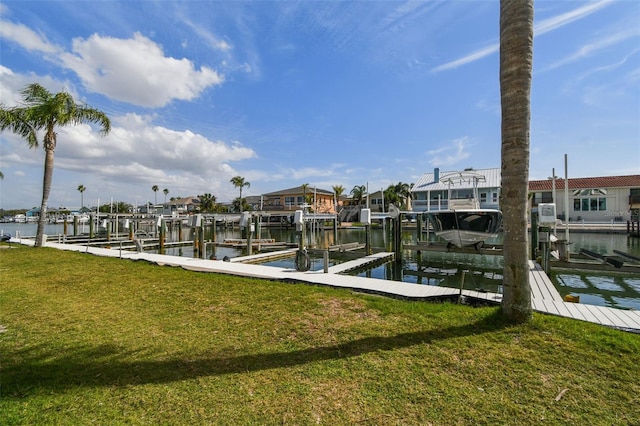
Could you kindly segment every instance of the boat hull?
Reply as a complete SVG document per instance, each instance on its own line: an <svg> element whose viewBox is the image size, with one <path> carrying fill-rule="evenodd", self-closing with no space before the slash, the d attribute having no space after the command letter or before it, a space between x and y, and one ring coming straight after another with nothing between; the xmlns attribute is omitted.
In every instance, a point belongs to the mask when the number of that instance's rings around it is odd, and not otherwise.
<svg viewBox="0 0 640 426"><path fill-rule="evenodd" d="M476 245L496 236L502 224L502 212L498 210L484 209L475 209L471 210L452 210L429 212L425 212L431 223L435 234L452 244L458 247Z"/></svg>

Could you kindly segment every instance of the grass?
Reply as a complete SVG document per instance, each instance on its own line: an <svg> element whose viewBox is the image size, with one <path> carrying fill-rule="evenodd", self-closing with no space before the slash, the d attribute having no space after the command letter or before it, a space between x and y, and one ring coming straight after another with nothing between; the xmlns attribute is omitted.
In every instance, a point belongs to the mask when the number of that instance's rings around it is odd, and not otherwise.
<svg viewBox="0 0 640 426"><path fill-rule="evenodd" d="M396 300L321 287L193 272L143 263L47 249L15 247L0 250L0 425L29 424L325 424L481 425L486 424L588 424L593 425L638 424L640 417L640 336L578 321L536 314L528 325L510 325L501 319L498 309Z"/></svg>

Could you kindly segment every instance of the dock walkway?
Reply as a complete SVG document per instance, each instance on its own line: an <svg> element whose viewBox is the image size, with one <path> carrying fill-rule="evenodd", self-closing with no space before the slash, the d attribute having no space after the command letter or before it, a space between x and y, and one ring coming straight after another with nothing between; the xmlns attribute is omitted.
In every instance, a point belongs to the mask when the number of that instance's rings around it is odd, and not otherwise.
<svg viewBox="0 0 640 426"><path fill-rule="evenodd" d="M333 266L328 274L321 271L298 272L292 269L242 263L242 258L236 258L231 262L127 251L116 248L111 249L47 242L45 246L58 249L88 253L96 255L135 260L143 260L161 265L177 266L192 271L220 273L274 280L295 281L347 289L415 300L425 300L435 298L463 296L499 304L502 300L501 294L468 290L461 291L455 288L426 285L338 274L340 265L345 270L353 268L348 265L360 259ZM607 307L565 302L550 279L538 265L530 261L530 282L532 294L532 306L535 311L594 323L634 332L640 332L640 311L619 309ZM13 238L10 242L34 245L33 240Z"/></svg>

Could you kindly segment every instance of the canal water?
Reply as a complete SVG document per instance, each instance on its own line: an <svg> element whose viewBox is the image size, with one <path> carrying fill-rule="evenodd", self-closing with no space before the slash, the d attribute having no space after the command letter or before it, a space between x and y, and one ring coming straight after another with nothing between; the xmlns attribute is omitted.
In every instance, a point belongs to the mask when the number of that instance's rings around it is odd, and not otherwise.
<svg viewBox="0 0 640 426"><path fill-rule="evenodd" d="M502 256L459 253L421 252L405 250L401 264L390 262L353 272L359 276L386 279L414 283L418 285L434 285L502 293ZM582 303L626 309L640 309L640 274L567 270L553 270L551 277L561 295L578 295ZM614 249L640 256L640 239L621 234L587 233L571 232L571 252L578 252L583 248L605 255L612 254ZM365 228L339 229L336 236L332 229L307 232L307 246L321 249L334 245L366 241ZM298 243L298 234L292 229L282 229L278 227L263 227L259 235L253 237L294 244ZM0 223L0 232L13 235L34 236L36 231L36 224ZM218 258L243 256L247 252L242 248L221 247L208 243L206 257ZM389 243L383 229L375 228L371 234L371 245L375 251L389 249ZM215 234L215 241L242 238L240 229L217 227ZM193 246L189 246L166 248L164 253L168 255L194 257ZM295 269L294 257L266 262L265 265ZM52 239L62 235L64 229L62 224L49 224L44 232ZM348 260L348 256L337 253L331 253L329 266ZM403 233L403 243L408 244L416 241L416 230L408 230ZM322 257L311 257L311 270L321 270L324 266ZM172 228L168 234L169 241L178 241L178 231ZM192 240L190 228L184 227L182 236L183 240ZM205 230L205 239L210 241L214 237L212 228L208 226ZM89 233L88 225L79 225L78 233ZM430 235L429 239L434 242L437 237ZM500 237L494 241L488 242L500 243ZM428 237L423 234L422 241Z"/></svg>

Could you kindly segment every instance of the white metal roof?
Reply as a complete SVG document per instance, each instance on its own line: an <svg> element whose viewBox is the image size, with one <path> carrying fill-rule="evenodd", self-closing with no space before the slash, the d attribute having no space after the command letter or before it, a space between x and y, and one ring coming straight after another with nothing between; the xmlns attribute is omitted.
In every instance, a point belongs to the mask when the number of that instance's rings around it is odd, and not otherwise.
<svg viewBox="0 0 640 426"><path fill-rule="evenodd" d="M435 181L436 170L433 172L424 173L416 182L410 192L419 192L455 189L474 188L474 175L478 177L477 188L499 188L501 185L501 168L491 168L489 169L478 169L462 171L439 171L439 180Z"/></svg>

